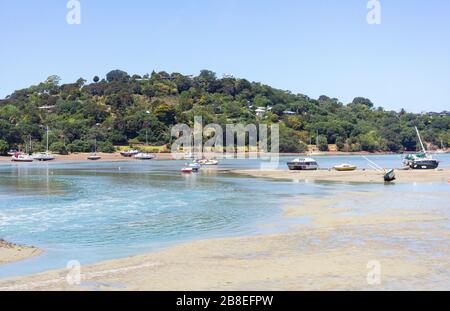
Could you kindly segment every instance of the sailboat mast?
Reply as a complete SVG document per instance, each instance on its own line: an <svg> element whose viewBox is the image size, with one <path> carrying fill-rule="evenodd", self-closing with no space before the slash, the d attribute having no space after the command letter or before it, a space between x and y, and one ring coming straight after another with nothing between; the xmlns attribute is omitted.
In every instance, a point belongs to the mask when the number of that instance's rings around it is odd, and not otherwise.
<svg viewBox="0 0 450 311"><path fill-rule="evenodd" d="M422 141L419 131L417 127L415 127L415 129L419 139L419 141L421 145L423 151L426 155L427 152Z"/></svg>
<svg viewBox="0 0 450 311"><path fill-rule="evenodd" d="M46 130L46 151L48 155L49 149L49 129L47 125Z"/></svg>

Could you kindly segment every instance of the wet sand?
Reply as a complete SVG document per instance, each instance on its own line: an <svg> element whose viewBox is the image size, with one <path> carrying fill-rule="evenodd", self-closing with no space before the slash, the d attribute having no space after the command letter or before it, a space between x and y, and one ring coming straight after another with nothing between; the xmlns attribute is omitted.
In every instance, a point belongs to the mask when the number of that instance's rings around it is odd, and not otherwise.
<svg viewBox="0 0 450 311"><path fill-rule="evenodd" d="M358 183L384 183L383 174L373 170L360 170L345 172L340 172L333 170L301 171L277 170L233 170L230 172L237 174L255 177L297 181L310 181L333 182ZM395 183L446 183L450 182L450 169L437 169L435 170L396 170L396 178Z"/></svg>
<svg viewBox="0 0 450 311"><path fill-rule="evenodd" d="M313 196L299 197L299 202L284 207L286 220L304 216L311 220L308 224L293 224L282 233L245 237L208 240L186 243L158 252L81 267L81 285L70 285L67 281L68 270L53 271L37 275L7 280L0 280L0 290L224 290L446 290L450 290L450 233L447 214L440 212L439 207L422 206L409 210L399 210L394 206L387 205L373 211L358 213L367 201L377 198L378 193L345 192L333 197L323 198ZM380 284L369 284L367 280L374 265L380 265ZM450 193L439 193L443 197L450 199ZM384 198L389 203L389 196L396 193L386 194ZM342 202L346 203L345 209L337 206Z"/></svg>
<svg viewBox="0 0 450 311"><path fill-rule="evenodd" d="M40 255L42 251L34 247L24 246L13 244L0 239L0 265L14 262Z"/></svg>

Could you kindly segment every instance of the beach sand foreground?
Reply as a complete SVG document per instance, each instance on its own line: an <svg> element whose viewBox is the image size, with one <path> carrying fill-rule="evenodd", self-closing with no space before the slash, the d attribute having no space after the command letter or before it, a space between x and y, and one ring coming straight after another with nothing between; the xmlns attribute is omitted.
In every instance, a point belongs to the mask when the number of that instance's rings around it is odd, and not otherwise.
<svg viewBox="0 0 450 311"><path fill-rule="evenodd" d="M186 243L158 252L81 267L81 285L67 283L68 270L51 271L42 274L0 281L0 290L202 290L414 290L450 289L449 275L450 267L450 232L448 228L448 218L442 213L426 206L409 210L398 210L390 205L364 215L354 213L353 206L359 206L377 193L366 193L346 192L333 197L333 199L310 196L305 198L305 203L285 206L285 217L309 217L312 221L307 225L291 225L286 232L257 236L197 241ZM380 280L375 283L368 282L374 268L379 265ZM340 202L346 202L349 208L336 208ZM442 194L450 198L450 193Z"/></svg>
<svg viewBox="0 0 450 311"><path fill-rule="evenodd" d="M297 181L310 181L333 182L362 183L384 183L383 174L373 170L360 170L345 172L340 172L333 170L301 171L277 170L231 170L232 173L254 177L275 179ZM434 182L439 183L446 183L450 182L450 169L439 169L435 170L397 170L395 171L397 179L393 182L398 183L430 183Z"/></svg>
<svg viewBox="0 0 450 311"><path fill-rule="evenodd" d="M10 263L18 261L32 257L40 255L42 251L34 247L26 246L22 246L11 243L5 241L0 239L0 266L3 264Z"/></svg>

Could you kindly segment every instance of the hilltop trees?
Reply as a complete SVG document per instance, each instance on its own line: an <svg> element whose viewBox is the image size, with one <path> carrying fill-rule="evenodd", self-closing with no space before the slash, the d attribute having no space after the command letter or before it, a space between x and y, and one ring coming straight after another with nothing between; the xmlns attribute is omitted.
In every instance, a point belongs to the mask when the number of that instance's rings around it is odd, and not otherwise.
<svg viewBox="0 0 450 311"><path fill-rule="evenodd" d="M92 140L97 138L98 150L113 151L113 145L124 145L148 140L149 144L160 145L171 143L170 127L178 122L192 125L194 116L202 116L205 123L217 123L223 126L228 123L250 123L255 124L276 122L280 124L280 151L293 152L305 151L307 142L315 142L319 132L319 150L328 150L328 144L336 144L339 150L360 151L388 151L417 150L417 140L413 126L418 126L428 144L449 146L450 136L450 116L446 114L412 114L403 110L399 113L378 108L369 98L357 97L347 106L335 98L324 95L315 100L307 96L273 88L263 84L227 76L219 79L213 71L204 70L196 77L186 76L179 73L155 72L148 74L131 76L123 70L113 70L106 75L105 79L95 76L91 85L81 78L73 83L60 85L60 78L53 75L40 84L15 92L0 102L0 153L10 148L22 147L30 134L36 149L43 149L45 133L44 125L51 128L51 149L60 152L92 152ZM255 109L263 107L266 113L256 115Z"/></svg>

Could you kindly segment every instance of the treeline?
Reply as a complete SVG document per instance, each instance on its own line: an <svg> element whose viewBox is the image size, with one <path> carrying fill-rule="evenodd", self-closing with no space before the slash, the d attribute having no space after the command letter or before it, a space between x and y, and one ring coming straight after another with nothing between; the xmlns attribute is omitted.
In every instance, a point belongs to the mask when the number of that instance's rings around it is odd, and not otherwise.
<svg viewBox="0 0 450 311"><path fill-rule="evenodd" d="M192 124L195 116L202 116L205 124L216 123L224 126L231 123L257 124L264 123L280 123L280 148L282 152L301 152L306 150L308 144L318 144L322 151L327 150L329 144L336 144L340 151L390 151L395 152L416 150L417 142L414 126L418 126L425 141L433 147L440 146L442 142L446 148L450 142L450 117L448 113L436 114L422 114L388 111L374 105L369 99L358 97L350 104L341 103L338 99L325 96L316 99L300 94L295 94L258 83L232 77L217 78L214 72L204 70L197 76L188 76L177 73L156 72L142 76L129 74L120 70L112 70L103 80L97 76L89 83L81 78L74 83L61 85L59 76L52 76L38 85L17 91L0 101L0 153L4 154L10 149L23 148L31 138L33 151L45 150L45 129L47 125L51 130L49 136L51 150L59 153L92 151L95 140L99 151L114 152L114 146L139 144L148 141L150 145L160 146L171 143L170 129L176 123Z"/></svg>

